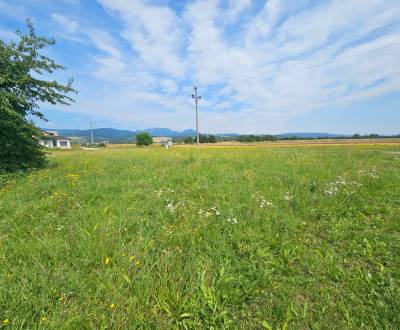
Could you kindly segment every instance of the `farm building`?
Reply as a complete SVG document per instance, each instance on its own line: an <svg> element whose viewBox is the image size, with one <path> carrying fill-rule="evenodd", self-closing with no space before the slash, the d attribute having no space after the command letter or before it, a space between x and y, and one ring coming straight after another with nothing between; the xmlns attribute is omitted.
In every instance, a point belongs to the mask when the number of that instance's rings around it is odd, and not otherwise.
<svg viewBox="0 0 400 330"><path fill-rule="evenodd" d="M172 138L168 137L154 137L153 139L153 143L162 145L163 146L166 148L167 148L171 147L173 143L172 142Z"/></svg>
<svg viewBox="0 0 400 330"><path fill-rule="evenodd" d="M57 131L43 131L42 133L42 137L38 140L39 144L49 148L56 148L54 147L63 148L71 148L70 141L70 139L66 137L59 136Z"/></svg>

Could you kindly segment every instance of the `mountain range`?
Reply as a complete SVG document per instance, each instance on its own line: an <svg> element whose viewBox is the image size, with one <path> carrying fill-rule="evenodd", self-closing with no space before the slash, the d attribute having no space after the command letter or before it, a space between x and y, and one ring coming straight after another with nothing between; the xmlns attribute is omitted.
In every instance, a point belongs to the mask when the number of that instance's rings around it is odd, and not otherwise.
<svg viewBox="0 0 400 330"><path fill-rule="evenodd" d="M175 131L168 128L150 128L142 130L125 130L110 128L97 128L92 130L95 141L104 141L119 142L126 141L124 142L132 141L135 135L141 132L146 132L154 137L158 136L175 137L195 137L196 131L192 129L188 129L181 131ZM346 136L342 134L321 133L295 132L293 133L284 133L275 135L278 139L293 138L334 138ZM90 130L74 129L49 129L47 128L43 130L56 131L62 136L69 137L73 139L86 141L90 141ZM225 133L223 134L214 134L218 136L229 137L239 136L241 134L233 133Z"/></svg>

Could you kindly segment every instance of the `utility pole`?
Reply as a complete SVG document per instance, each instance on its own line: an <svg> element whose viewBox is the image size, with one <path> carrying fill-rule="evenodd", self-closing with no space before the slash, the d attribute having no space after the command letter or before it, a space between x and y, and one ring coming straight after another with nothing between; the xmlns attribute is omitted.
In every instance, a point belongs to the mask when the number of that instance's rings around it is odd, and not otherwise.
<svg viewBox="0 0 400 330"><path fill-rule="evenodd" d="M196 134L197 148L199 148L199 134L198 117L198 102L202 97L197 95L197 87L194 87L195 94L192 94L192 98L193 98L195 102L196 118Z"/></svg>
<svg viewBox="0 0 400 330"><path fill-rule="evenodd" d="M91 120L90 124L90 128L91 142L92 146L94 144L93 129L93 124Z"/></svg>

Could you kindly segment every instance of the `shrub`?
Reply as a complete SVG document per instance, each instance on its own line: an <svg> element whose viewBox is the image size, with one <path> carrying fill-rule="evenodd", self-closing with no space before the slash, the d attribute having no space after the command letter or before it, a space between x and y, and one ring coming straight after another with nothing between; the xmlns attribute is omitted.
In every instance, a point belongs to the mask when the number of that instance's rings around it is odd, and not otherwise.
<svg viewBox="0 0 400 330"><path fill-rule="evenodd" d="M136 144L139 146L144 146L151 145L153 142L152 137L147 132L143 132L136 135Z"/></svg>

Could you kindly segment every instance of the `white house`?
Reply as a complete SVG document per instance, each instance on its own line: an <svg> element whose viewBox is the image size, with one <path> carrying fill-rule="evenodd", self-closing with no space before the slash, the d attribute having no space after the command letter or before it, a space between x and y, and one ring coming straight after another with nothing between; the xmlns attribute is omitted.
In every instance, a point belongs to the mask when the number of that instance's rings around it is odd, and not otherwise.
<svg viewBox="0 0 400 330"><path fill-rule="evenodd" d="M151 139L153 139L153 143L157 144L161 144L159 145L163 146L168 149L170 146L171 148L173 144L172 142L172 138L168 137L155 137Z"/></svg>
<svg viewBox="0 0 400 330"><path fill-rule="evenodd" d="M57 131L43 131L42 133L42 137L38 140L39 144L49 148L55 148L55 147L67 149L71 148L70 141L70 139L66 137L59 136Z"/></svg>

